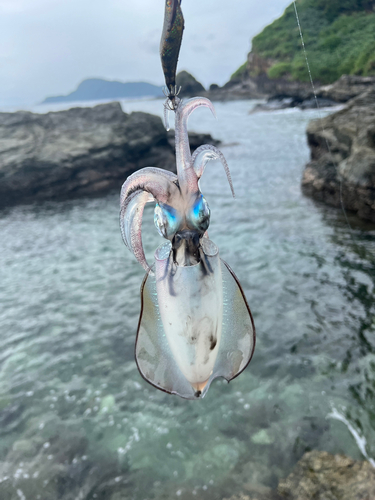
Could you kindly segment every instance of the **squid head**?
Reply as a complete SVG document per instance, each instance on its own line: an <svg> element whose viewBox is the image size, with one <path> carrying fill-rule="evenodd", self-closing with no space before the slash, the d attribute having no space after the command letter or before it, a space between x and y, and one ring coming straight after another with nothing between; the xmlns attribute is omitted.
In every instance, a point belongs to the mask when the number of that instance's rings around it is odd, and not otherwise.
<svg viewBox="0 0 375 500"><path fill-rule="evenodd" d="M198 182L209 160L220 160L224 166L231 189L234 195L230 173L224 156L216 147L209 145L200 146L191 156L187 130L188 116L199 106L206 106L214 113L213 105L208 99L197 97L177 104L175 128L177 174L151 167L142 169L130 176L123 185L121 193L120 225L124 242L147 272L141 287L141 298L142 304L135 347L136 361L141 375L158 389L190 399L204 397L213 379L221 376L230 381L242 372L251 360L255 345L255 329L251 313L239 281L229 266L220 258L217 247L208 237L207 231L210 220L210 208L199 188ZM146 260L142 244L141 229L144 206L149 202L155 202L154 220L157 230L167 241L156 250L154 263L150 266Z"/></svg>

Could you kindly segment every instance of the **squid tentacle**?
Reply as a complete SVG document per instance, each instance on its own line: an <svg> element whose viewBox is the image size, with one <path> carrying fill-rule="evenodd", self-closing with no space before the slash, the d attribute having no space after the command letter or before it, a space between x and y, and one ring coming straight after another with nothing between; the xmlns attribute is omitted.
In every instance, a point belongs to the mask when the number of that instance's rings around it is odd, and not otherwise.
<svg viewBox="0 0 375 500"><path fill-rule="evenodd" d="M147 261L144 253L141 234L143 213L146 203L155 201L155 198L148 192L140 190L135 192L131 195L129 197L121 208L120 215L120 225L122 237L125 244L147 272L151 268Z"/></svg>
<svg viewBox="0 0 375 500"><path fill-rule="evenodd" d="M209 99L202 97L196 97L184 102L180 102L177 108L176 112L175 135L176 151L177 173L179 179L182 175L183 170L187 169L192 166L191 159L191 155L188 137L187 122L190 115L195 109L201 106L204 106L209 108L215 117L216 117L214 106Z"/></svg>
<svg viewBox="0 0 375 500"><path fill-rule="evenodd" d="M144 253L141 233L142 223L142 218L145 204L152 201L162 202L166 203L169 199L178 190L176 174L157 168L151 167L147 167L131 175L122 186L121 195L120 226L123 239L126 246L132 251L136 258L147 272L150 268Z"/></svg>
<svg viewBox="0 0 375 500"><path fill-rule="evenodd" d="M168 105L169 101L169 98L167 98L164 104L164 126L167 131L171 130L170 129L169 116L170 110Z"/></svg>
<svg viewBox="0 0 375 500"><path fill-rule="evenodd" d="M235 196L232 180L228 164L222 152L213 145L202 145L195 150L192 156L192 161L193 167L198 178L200 179L204 171L207 164L210 160L220 160L223 165L226 174L231 190L233 197Z"/></svg>

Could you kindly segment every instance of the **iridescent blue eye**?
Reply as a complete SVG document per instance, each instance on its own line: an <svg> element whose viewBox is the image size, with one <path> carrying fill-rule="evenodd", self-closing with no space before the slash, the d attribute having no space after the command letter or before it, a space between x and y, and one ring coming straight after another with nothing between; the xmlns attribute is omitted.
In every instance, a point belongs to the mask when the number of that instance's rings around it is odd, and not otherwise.
<svg viewBox="0 0 375 500"><path fill-rule="evenodd" d="M207 202L201 194L200 194L196 200L193 206L189 215L189 220L193 227L197 229L202 232L206 231L209 225L210 219L210 210Z"/></svg>
<svg viewBox="0 0 375 500"><path fill-rule="evenodd" d="M170 206L162 203L157 203L155 207L154 214L154 222L157 229L160 235L168 239L170 239L176 232L180 223L176 210Z"/></svg>

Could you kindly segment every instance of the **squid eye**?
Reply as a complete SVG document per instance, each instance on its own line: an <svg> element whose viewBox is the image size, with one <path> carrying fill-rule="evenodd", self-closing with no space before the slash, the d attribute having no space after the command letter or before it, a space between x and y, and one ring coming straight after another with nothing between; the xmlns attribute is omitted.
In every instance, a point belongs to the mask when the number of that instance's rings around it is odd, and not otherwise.
<svg viewBox="0 0 375 500"><path fill-rule="evenodd" d="M174 235L178 228L178 220L176 210L171 207L172 206L157 203L155 207L154 214L154 222L159 234L165 238L170 239Z"/></svg>
<svg viewBox="0 0 375 500"><path fill-rule="evenodd" d="M193 206L191 214L190 219L194 227L198 229L199 231L204 232L206 231L209 225L210 219L210 210L207 202L204 197L200 195L195 202Z"/></svg>

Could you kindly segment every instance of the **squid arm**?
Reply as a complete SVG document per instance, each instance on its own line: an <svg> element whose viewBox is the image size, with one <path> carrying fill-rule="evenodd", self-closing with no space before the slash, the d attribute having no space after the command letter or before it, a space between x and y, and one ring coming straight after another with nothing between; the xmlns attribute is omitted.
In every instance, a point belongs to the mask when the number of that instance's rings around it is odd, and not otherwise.
<svg viewBox="0 0 375 500"><path fill-rule="evenodd" d="M235 197L235 195L230 172L227 162L223 154L219 149L212 145L202 145L195 150L192 156L192 161L193 167L199 180L200 179L204 171L207 164L210 160L220 160L223 165L226 174L231 190L233 197Z"/></svg>
<svg viewBox="0 0 375 500"><path fill-rule="evenodd" d="M156 191L159 196L163 197L163 192L166 193L170 187L169 184L173 183L177 186L177 178L176 174L160 168L154 167L146 167L130 175L121 187L120 204L122 205L125 198L135 191L136 188L142 189L142 185L145 190L152 193L152 189Z"/></svg>
<svg viewBox="0 0 375 500"><path fill-rule="evenodd" d="M132 252L138 261L146 271L151 270L144 253L141 234L143 213L146 203L154 201L166 203L173 193L178 189L177 176L174 174L165 170L154 167L147 167L138 171L129 177L122 186L120 200L121 205L120 214L120 225L122 237L125 244Z"/></svg>

